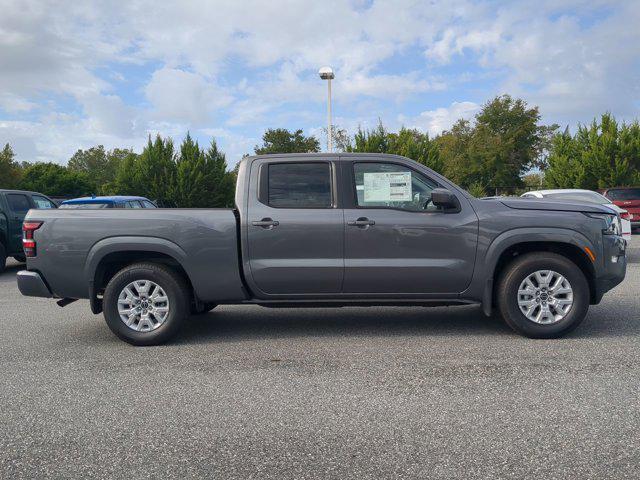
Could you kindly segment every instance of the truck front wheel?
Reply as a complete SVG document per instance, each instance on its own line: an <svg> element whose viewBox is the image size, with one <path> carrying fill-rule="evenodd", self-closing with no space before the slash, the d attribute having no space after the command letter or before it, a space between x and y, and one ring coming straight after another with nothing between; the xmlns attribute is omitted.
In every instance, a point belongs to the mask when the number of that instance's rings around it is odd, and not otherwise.
<svg viewBox="0 0 640 480"><path fill-rule="evenodd" d="M551 252L532 252L518 257L506 267L499 281L497 292L497 301L500 312L507 324L517 332L531 338L557 338L573 330L582 322L588 311L590 294L588 283L581 269L566 257Z"/></svg>
<svg viewBox="0 0 640 480"><path fill-rule="evenodd" d="M184 279L176 272L162 265L150 263L140 263L128 266L119 271L109 282L105 290L103 299L104 315L107 325L116 336L132 345L143 346L157 345L168 341L178 333L189 313L189 291Z"/></svg>

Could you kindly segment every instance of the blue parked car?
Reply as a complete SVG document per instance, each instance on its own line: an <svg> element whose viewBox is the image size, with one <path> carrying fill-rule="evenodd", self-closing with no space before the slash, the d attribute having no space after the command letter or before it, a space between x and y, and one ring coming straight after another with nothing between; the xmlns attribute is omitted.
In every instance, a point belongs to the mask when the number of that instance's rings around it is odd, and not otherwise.
<svg viewBox="0 0 640 480"><path fill-rule="evenodd" d="M130 196L95 196L91 197L85 197L63 201L59 208L66 209L92 209L115 208L131 208L135 209L148 208L158 208L153 202L144 197Z"/></svg>

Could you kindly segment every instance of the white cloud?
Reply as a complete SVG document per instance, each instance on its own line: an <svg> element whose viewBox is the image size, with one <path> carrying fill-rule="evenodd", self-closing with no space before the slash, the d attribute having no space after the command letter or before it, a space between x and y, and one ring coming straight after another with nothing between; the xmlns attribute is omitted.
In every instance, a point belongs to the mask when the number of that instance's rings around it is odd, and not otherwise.
<svg viewBox="0 0 640 480"><path fill-rule="evenodd" d="M402 116L399 117L399 121L406 126L417 128L428 133L433 137L452 127L454 123L461 119L470 120L481 109L479 104L472 102L454 102L447 107L441 107L434 110L428 110L423 112L415 118L409 118Z"/></svg>
<svg viewBox="0 0 640 480"><path fill-rule="evenodd" d="M172 121L183 121L198 124L210 119L212 112L216 109L230 104L234 100L232 96L201 75L183 70L166 67L155 71L145 89L146 96L153 106L154 110L154 117Z"/></svg>

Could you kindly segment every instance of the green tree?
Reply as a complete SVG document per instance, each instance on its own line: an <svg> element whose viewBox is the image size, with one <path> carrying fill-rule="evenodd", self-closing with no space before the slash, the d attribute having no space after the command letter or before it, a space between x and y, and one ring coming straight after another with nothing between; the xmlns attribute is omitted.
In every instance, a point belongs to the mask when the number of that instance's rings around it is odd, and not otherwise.
<svg viewBox="0 0 640 480"><path fill-rule="evenodd" d="M443 133L438 140L445 172L450 178L464 186L477 182L483 185L495 187L522 187L522 174L535 167L543 167L546 163L546 155L551 143L552 134L559 128L555 125L546 126L540 124L541 117L537 107L529 108L525 101L505 95L495 98L484 105L472 123L465 120L459 120L450 131Z"/></svg>
<svg viewBox="0 0 640 480"><path fill-rule="evenodd" d="M389 132L380 121L376 128L369 130L358 129L354 137L353 143L348 142L344 151L394 154L407 157L429 167L438 172L442 172L443 166L437 144L429 138L428 133L423 133L416 129L401 128L398 133Z"/></svg>
<svg viewBox="0 0 640 480"><path fill-rule="evenodd" d="M172 207L176 206L175 202L176 168L174 145L170 138L164 139L158 134L153 142L150 135L147 144L138 158L135 162L135 168L133 174L132 182L136 187L138 194L156 201L161 205L167 207Z"/></svg>
<svg viewBox="0 0 640 480"><path fill-rule="evenodd" d="M205 167L205 157L204 153L200 148L197 141L193 140L188 132L180 147L180 152L177 158L176 167L176 172L174 188L172 190L173 204L179 207L202 207L207 206L207 192L205 187L207 174Z"/></svg>
<svg viewBox="0 0 640 480"><path fill-rule="evenodd" d="M76 171L87 173L94 186L94 192L106 193L112 188L111 184L114 182L118 168L123 159L134 152L128 149L121 149L117 148L110 151L105 151L104 146L100 145L85 150L78 149L68 162L69 169Z"/></svg>
<svg viewBox="0 0 640 480"><path fill-rule="evenodd" d="M15 155L10 145L7 143L0 152L0 188L13 189L17 187L19 183L21 175L21 169L19 165L15 160Z"/></svg>
<svg viewBox="0 0 640 480"><path fill-rule="evenodd" d="M545 177L546 185L553 188L579 188L594 189L616 186L628 186L640 183L640 126L638 121L620 126L612 115L607 113L602 115L600 121L595 120L588 126L580 125L575 135L571 135L567 129L562 133L554 136Z"/></svg>
<svg viewBox="0 0 640 480"><path fill-rule="evenodd" d="M284 153L314 153L320 151L320 144L317 138L313 136L305 136L300 128L293 132L283 128L269 129L264 133L262 139L264 144L255 146L254 150L256 155Z"/></svg>
<svg viewBox="0 0 640 480"><path fill-rule="evenodd" d="M232 171L228 171L225 153L219 150L214 138L212 140L209 147L205 153L205 169L207 173L205 184L208 198L208 206L215 207L232 207L234 204L235 188L237 175Z"/></svg>
<svg viewBox="0 0 640 480"><path fill-rule="evenodd" d="M36 163L26 168L19 185L20 189L39 192L50 196L63 197L78 197L91 194L92 188L92 183L85 172L74 171L60 165L52 163Z"/></svg>
<svg viewBox="0 0 640 480"><path fill-rule="evenodd" d="M177 164L176 184L174 196L174 203L179 207L202 208L231 207L234 201L235 175L227 170L225 154L218 149L216 142L213 140L205 153L188 133L181 146Z"/></svg>

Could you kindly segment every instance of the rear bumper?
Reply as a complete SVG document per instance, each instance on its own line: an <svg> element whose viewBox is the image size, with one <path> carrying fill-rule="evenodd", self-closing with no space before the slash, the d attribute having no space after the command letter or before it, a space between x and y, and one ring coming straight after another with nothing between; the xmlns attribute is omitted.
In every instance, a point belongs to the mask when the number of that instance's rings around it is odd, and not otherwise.
<svg viewBox="0 0 640 480"><path fill-rule="evenodd" d="M23 296L28 296L49 298L53 298L53 295L39 273L37 272L22 270L17 273L17 281L18 287Z"/></svg>
<svg viewBox="0 0 640 480"><path fill-rule="evenodd" d="M599 303L605 293L612 289L623 281L625 277L627 264L626 255L626 242L622 237L616 236L603 236L604 268L602 274L596 278L595 287L596 285L595 299L595 303Z"/></svg>

